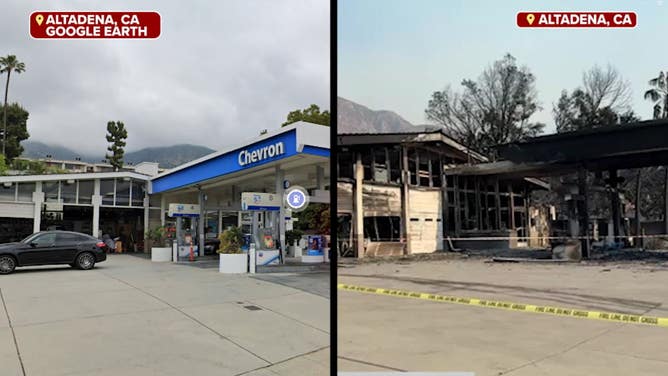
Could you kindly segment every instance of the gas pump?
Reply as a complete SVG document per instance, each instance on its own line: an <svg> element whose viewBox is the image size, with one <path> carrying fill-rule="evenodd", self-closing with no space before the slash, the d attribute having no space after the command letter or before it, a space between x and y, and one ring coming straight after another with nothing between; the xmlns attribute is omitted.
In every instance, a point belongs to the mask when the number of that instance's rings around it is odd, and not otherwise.
<svg viewBox="0 0 668 376"><path fill-rule="evenodd" d="M196 256L198 256L199 246L194 244L195 239L197 239L197 227L199 219L199 205L187 204L169 204L168 216L176 218L176 235L174 243L173 262L184 261L194 261Z"/></svg>
<svg viewBox="0 0 668 376"><path fill-rule="evenodd" d="M242 212L240 216L240 226L245 235L243 249L248 250L253 243L256 251L256 261L257 265L270 265L280 263L280 254L276 240L279 236L278 222L280 210L281 200L275 194L269 193L242 192Z"/></svg>
<svg viewBox="0 0 668 376"><path fill-rule="evenodd" d="M241 229L243 236L241 247L242 252L248 252L252 243L254 243L253 236L253 212L248 211L244 211L239 213L238 218L238 227Z"/></svg>

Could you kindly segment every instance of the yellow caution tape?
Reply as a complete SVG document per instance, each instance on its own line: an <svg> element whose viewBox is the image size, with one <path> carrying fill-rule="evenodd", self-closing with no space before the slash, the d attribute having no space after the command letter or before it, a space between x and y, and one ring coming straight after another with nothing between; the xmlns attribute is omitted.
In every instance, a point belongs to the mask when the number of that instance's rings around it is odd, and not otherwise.
<svg viewBox="0 0 668 376"><path fill-rule="evenodd" d="M458 304L469 305L492 308L552 315L563 316L585 319L591 319L657 326L668 327L668 318L645 316L617 313L606 312L588 311L580 309L554 307L498 301L482 299L448 296L425 293L368 287L345 284L338 284L338 289L357 292L416 299Z"/></svg>

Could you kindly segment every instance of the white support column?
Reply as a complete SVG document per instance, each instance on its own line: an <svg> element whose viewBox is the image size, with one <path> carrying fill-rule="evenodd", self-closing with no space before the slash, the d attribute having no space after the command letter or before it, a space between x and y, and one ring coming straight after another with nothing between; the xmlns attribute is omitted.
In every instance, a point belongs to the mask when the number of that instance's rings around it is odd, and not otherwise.
<svg viewBox="0 0 668 376"><path fill-rule="evenodd" d="M93 214L92 235L97 238L101 237L102 234L99 233L100 227L100 207L102 199L100 192L100 179L94 179L94 191L92 196Z"/></svg>
<svg viewBox="0 0 668 376"><path fill-rule="evenodd" d="M165 220L166 200L166 196L163 192L163 194L161 194L160 203L160 214L161 226L164 227L165 225Z"/></svg>
<svg viewBox="0 0 668 376"><path fill-rule="evenodd" d="M354 198L353 223L355 245L357 253L357 257L360 258L364 257L365 250L364 245L364 224L363 187L364 171L361 159L361 153L356 153L355 174L355 183L353 195ZM403 209L402 211L402 220L404 223L408 220L408 216L403 214ZM406 231L402 231L405 237ZM402 204L402 209L404 205Z"/></svg>
<svg viewBox="0 0 668 376"><path fill-rule="evenodd" d="M42 190L42 182L36 182L35 190L33 193L34 212L33 233L40 231L41 225L41 213L44 200L44 194Z"/></svg>
<svg viewBox="0 0 668 376"><path fill-rule="evenodd" d="M237 185L232 185L232 199L230 207L240 211L241 209L241 201L240 203L241 198L241 194L238 189Z"/></svg>
<svg viewBox="0 0 668 376"><path fill-rule="evenodd" d="M280 169L280 166L276 166L276 182L275 180L276 188L276 193L278 197L281 201L280 210L278 214L278 218L277 223L279 235L279 241L281 246L282 252L283 257L280 258L285 262L284 256L285 256L287 250L285 238L285 208L282 202L284 194L284 171Z"/></svg>
<svg viewBox="0 0 668 376"><path fill-rule="evenodd" d="M218 234L216 235L220 235L222 232L223 231L222 226L222 210L219 209L218 212Z"/></svg>
<svg viewBox="0 0 668 376"><path fill-rule="evenodd" d="M199 188L198 197L198 201L200 208L200 214L198 224L199 224L197 230L199 234L198 251L198 256L204 256L205 233L204 235L205 227L206 213L205 209L206 201L204 197L205 195L204 191Z"/></svg>
<svg viewBox="0 0 668 376"><path fill-rule="evenodd" d="M319 190L323 190L324 188L324 167L320 165L316 166L316 189Z"/></svg>
<svg viewBox="0 0 668 376"><path fill-rule="evenodd" d="M144 253L147 253L148 249L147 250L146 235L147 235L149 231L150 209L150 203L148 193L145 193L144 200L143 198L144 216L144 227L143 225L144 231Z"/></svg>

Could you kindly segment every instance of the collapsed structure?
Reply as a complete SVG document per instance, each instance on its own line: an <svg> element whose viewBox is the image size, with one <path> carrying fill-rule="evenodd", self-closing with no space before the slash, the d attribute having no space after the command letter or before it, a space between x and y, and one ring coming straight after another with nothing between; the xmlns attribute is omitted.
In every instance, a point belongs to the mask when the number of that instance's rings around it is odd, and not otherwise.
<svg viewBox="0 0 668 376"><path fill-rule="evenodd" d="M608 196L611 214L605 221L609 226L605 233L611 241L657 231L644 228L640 218L638 201L641 197L635 197L635 213L632 225L624 226L624 214L620 192L620 170L668 165L668 120L654 120L538 137L522 142L498 145L496 159L492 161L456 142L439 129L416 127L414 132L383 134L339 134L338 139L337 177L339 228L339 250L343 256L406 254L437 251L454 247L484 246L466 238L481 239L485 247L548 246L549 222L556 219L555 212L531 202L530 191L550 188L541 178L577 173L577 183L560 194L567 205L567 236L582 241L582 257L588 258L595 230L590 217L589 193L596 189ZM665 184L663 226L658 232L668 235L668 184ZM595 180L588 179L589 173L595 173Z"/></svg>
<svg viewBox="0 0 668 376"><path fill-rule="evenodd" d="M538 179L515 176L511 177L483 176L447 173L448 168L489 162L487 158L450 138L441 128L416 127L408 132L379 134L359 133L338 135L337 171L338 213L338 248L341 255L359 257L433 252L451 247L476 246L477 240L465 240L469 238L491 237L500 239L495 246L513 247L524 245L541 246L547 229L540 228L538 217L546 213L533 209L527 195L534 189L548 189L547 184Z"/></svg>

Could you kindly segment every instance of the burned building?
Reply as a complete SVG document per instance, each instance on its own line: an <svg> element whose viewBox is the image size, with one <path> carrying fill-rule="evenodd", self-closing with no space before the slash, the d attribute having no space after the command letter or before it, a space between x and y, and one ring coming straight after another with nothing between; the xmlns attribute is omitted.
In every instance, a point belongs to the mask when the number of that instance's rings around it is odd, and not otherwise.
<svg viewBox="0 0 668 376"><path fill-rule="evenodd" d="M665 237L668 231L668 169L664 167L663 200L659 199L650 204L663 213L661 222L643 223L641 214L640 175L637 171L631 175L637 180L634 197L625 198L621 184L624 180L621 173L642 168L668 166L668 120L661 119L624 124L613 124L601 127L537 137L528 140L496 146L498 160L474 165L458 166L446 170L446 174L464 175L503 179L511 179L517 177L540 177L573 175L575 179L571 184L567 185L561 195L566 204L567 237L582 241L582 257L589 258L593 243L599 239L597 228L602 221L606 237L613 240L621 246L642 247L642 240L646 235L655 234ZM592 210L592 193L596 193L608 202L604 204L608 212L601 216ZM633 213L628 213L630 198L633 202Z"/></svg>
<svg viewBox="0 0 668 376"><path fill-rule="evenodd" d="M452 167L490 162L487 158L450 138L441 128L415 127L414 130L398 133L361 133L339 134L337 138L338 248L341 256L355 257L425 253L461 247L474 248L533 246L545 245L541 237L546 233L544 211L533 207L528 197L531 190L547 188L547 184L538 179L519 177L503 178L448 172Z"/></svg>

